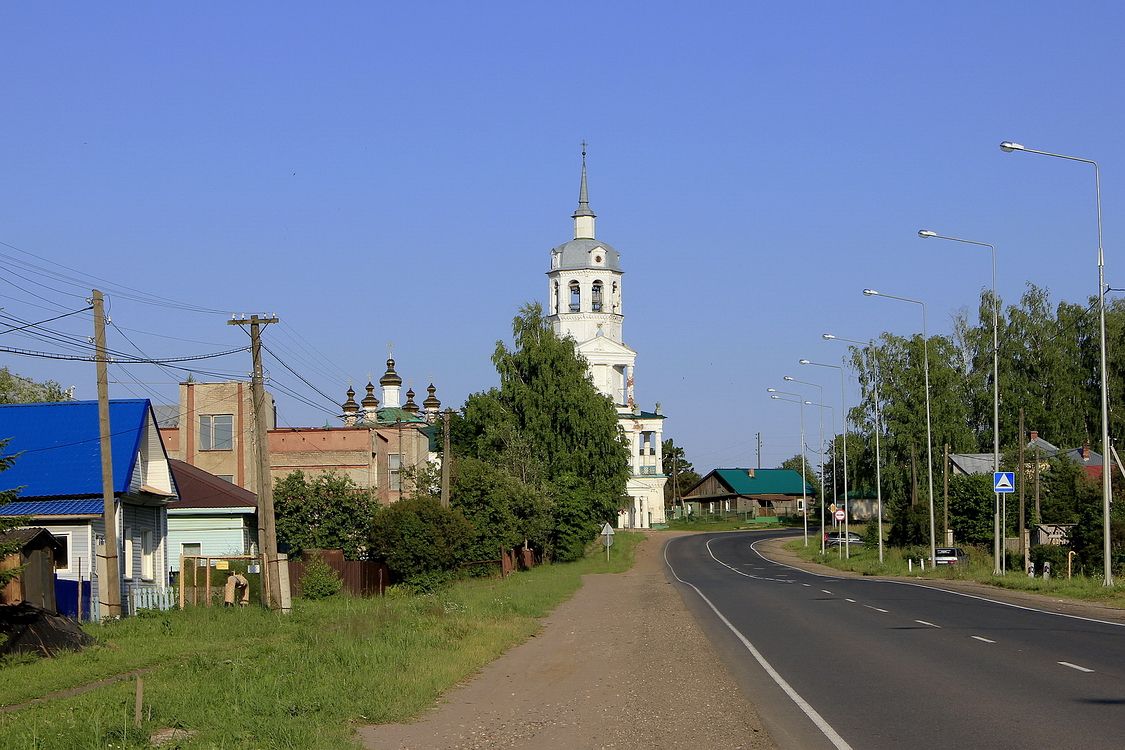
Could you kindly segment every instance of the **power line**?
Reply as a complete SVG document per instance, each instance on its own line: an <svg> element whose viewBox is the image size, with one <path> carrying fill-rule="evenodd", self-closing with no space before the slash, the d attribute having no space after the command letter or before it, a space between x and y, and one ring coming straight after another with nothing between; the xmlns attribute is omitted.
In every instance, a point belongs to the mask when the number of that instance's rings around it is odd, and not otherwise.
<svg viewBox="0 0 1125 750"><path fill-rule="evenodd" d="M116 364L144 364L161 365L181 362L196 361L227 356L237 353L246 351L249 347L240 347L226 351L207 354L157 359L143 359L132 357L120 360L108 358L104 360ZM96 362L100 359L95 356L70 355L22 349L13 347L0 347L0 351L18 355L49 359Z"/></svg>
<svg viewBox="0 0 1125 750"><path fill-rule="evenodd" d="M44 324L93 309L90 307L61 314L57 316L33 323L29 323L16 327L12 327L0 332L1 335L15 331L20 331L27 328L38 327Z"/></svg>
<svg viewBox="0 0 1125 750"><path fill-rule="evenodd" d="M266 345L262 343L262 348L267 352L286 369L300 380L306 385L335 406L337 407L336 400L314 386L305 378L281 359Z"/></svg>

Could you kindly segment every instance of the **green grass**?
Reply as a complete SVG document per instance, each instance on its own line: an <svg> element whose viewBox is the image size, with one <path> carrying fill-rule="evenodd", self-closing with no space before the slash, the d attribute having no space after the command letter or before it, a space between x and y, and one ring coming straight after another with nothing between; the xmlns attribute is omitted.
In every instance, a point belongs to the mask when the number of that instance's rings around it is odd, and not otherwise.
<svg viewBox="0 0 1125 750"><path fill-rule="evenodd" d="M878 549L868 549L862 545L851 545L850 558L842 558L842 548L828 548L825 555L820 555L820 538L810 535L808 548L801 538L787 543L786 547L804 559L842 570L848 570L866 575L905 576L936 580L968 580L1008 589L1037 593L1058 598L1066 598L1094 602L1112 607L1125 608L1125 585L1119 583L1111 588L1103 587L1101 579L1078 576L1068 580L1065 575L1045 581L1041 578L1030 578L1019 571L1010 571L1004 576L994 576L991 552L971 547L964 548L969 557L965 564L928 567L923 573L919 565L919 559L928 556L928 548L917 548L906 550L884 546L884 563L878 562ZM852 526L853 530L863 533L862 527ZM913 568L909 565L908 560L913 560Z"/></svg>
<svg viewBox="0 0 1125 750"><path fill-rule="evenodd" d="M62 698L0 716L0 748L148 748L148 737L160 727L180 727L197 732L192 739L165 747L248 748L336 748L352 746L355 724L405 721L424 711L445 691L539 630L540 619L577 590L582 574L628 570L641 534L618 532L608 565L600 545L578 563L544 566L506 578L465 580L438 594L414 595L393 591L386 597L369 599L338 597L316 602L298 601L289 617L257 609L193 609L156 614L88 627L99 643L86 651L38 661L11 660L0 667L0 704L9 705L140 667L152 667L145 677L145 718L140 729L132 727L134 682L124 681L69 698Z"/></svg>
<svg viewBox="0 0 1125 750"><path fill-rule="evenodd" d="M784 524L770 523L755 523L751 520L747 521L742 516L725 516L704 514L689 516L685 519L668 519L667 528L671 530L709 532L744 530L785 528Z"/></svg>

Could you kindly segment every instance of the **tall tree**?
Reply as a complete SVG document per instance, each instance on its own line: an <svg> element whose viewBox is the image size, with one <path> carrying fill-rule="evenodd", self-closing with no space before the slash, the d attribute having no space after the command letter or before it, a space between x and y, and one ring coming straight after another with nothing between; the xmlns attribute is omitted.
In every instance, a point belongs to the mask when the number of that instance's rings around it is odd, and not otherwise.
<svg viewBox="0 0 1125 750"><path fill-rule="evenodd" d="M588 376L586 362L577 355L573 339L558 337L544 317L539 303L525 304L513 321L513 348L499 341L492 359L500 376L500 388L470 396L453 437L458 444L453 450L498 465L513 476L544 494L550 500L553 523L550 549L558 560L578 558L603 522L614 521L623 502L628 474L628 453L618 427L616 410L610 400L596 390Z"/></svg>
<svg viewBox="0 0 1125 750"><path fill-rule="evenodd" d="M662 472L669 478L665 485L664 494L665 506L671 506L674 500L673 495L677 490L681 495L700 481L701 477L695 470L693 464L687 458L684 448L675 444L673 440L669 438L662 441Z"/></svg>
<svg viewBox="0 0 1125 750"><path fill-rule="evenodd" d="M0 404L30 403L43 402L55 402L69 400L71 396L69 391L62 388L56 381L50 380L40 382L24 377L12 372L6 367L0 367Z"/></svg>
<svg viewBox="0 0 1125 750"><path fill-rule="evenodd" d="M343 549L346 559L357 560L366 546L373 520L379 506L375 495L360 488L348 477L332 473L319 474L309 477L300 471L295 471L277 482L274 492L277 537L279 545L295 553L311 549Z"/></svg>

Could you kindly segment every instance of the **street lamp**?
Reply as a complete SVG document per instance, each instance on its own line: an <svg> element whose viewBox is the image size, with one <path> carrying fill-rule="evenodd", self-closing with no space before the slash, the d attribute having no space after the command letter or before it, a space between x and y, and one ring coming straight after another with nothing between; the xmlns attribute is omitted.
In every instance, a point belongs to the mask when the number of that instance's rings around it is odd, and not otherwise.
<svg viewBox="0 0 1125 750"><path fill-rule="evenodd" d="M1108 401L1108 384L1106 356L1105 296L1107 289L1104 279L1104 255L1102 237L1102 217L1100 187L1100 172L1098 163L1093 160L1028 148L1018 143L1005 141L1000 144L1001 150L1007 153L1018 151L1093 165L1095 178L1098 246L1097 253L1100 352L1101 404L1101 424L1103 456L1102 482L1103 498L1104 574L1104 586L1113 586L1111 556L1110 521L1111 479L1109 470Z"/></svg>
<svg viewBox="0 0 1125 750"><path fill-rule="evenodd" d="M868 297L879 296L920 305L922 310L922 330L924 350L924 378L927 440L926 444L927 456L929 501L931 565L936 558L936 548L933 485L932 438L928 355L927 317L926 308L924 301L879 292L873 289L864 289L863 294Z"/></svg>
<svg viewBox="0 0 1125 750"><path fill-rule="evenodd" d="M825 555L825 520L823 476L824 464L824 460L822 455L821 463L821 553ZM819 396L819 400L823 402L823 387L819 384L809 381L799 380L791 376L787 375L782 378L786 381L814 387L818 389ZM824 403L818 403L820 421L820 443L823 447L824 439L823 410Z"/></svg>
<svg viewBox="0 0 1125 750"><path fill-rule="evenodd" d="M803 413L803 407L807 403L800 394L785 392L770 387L766 390L771 394L771 399L800 404L800 450L802 470L801 474L802 496L802 512L804 531L804 546L808 547L807 500L805 474L806 470L805 453L805 437ZM779 394L797 396L797 399L784 398Z"/></svg>
<svg viewBox="0 0 1125 750"><path fill-rule="evenodd" d="M875 413L874 430L874 435L876 459L876 485L878 518L879 554L880 563L884 563L883 518L883 513L881 491L881 471L880 438L881 426L879 406L878 377L877 349L874 340L867 342L840 337L830 333L823 333L822 338L829 341L834 340L858 345L869 349L871 355L872 367L873 400Z"/></svg>
<svg viewBox="0 0 1125 750"><path fill-rule="evenodd" d="M993 355L994 431L994 472L1000 472L999 427L998 407L999 403L998 378L998 324L999 302L996 286L997 275L996 266L996 249L993 244L938 234L931 230L919 230L918 235L922 238L933 238L990 248L992 261ZM994 574L1002 574L1006 567L1002 546L1002 540L1005 534L1006 518L1006 496L1004 500L1004 513L1001 512L1001 493L995 492L994 528Z"/></svg>
<svg viewBox="0 0 1125 750"><path fill-rule="evenodd" d="M841 378L841 405L843 440L843 486L844 496L843 503L845 511L845 555L850 558L850 546L848 532L850 517L850 503L848 497L847 441L847 417L845 371L843 365L832 365L819 363L806 359L800 359L799 364L839 369Z"/></svg>

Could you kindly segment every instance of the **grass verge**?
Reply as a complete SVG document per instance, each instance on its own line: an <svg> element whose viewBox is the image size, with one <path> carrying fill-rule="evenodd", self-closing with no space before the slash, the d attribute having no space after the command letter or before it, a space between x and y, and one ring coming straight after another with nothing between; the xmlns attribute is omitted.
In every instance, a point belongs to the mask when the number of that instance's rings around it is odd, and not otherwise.
<svg viewBox="0 0 1125 750"><path fill-rule="evenodd" d="M609 564L600 545L577 563L544 566L503 579L469 579L436 594L416 595L393 591L384 598L362 599L338 597L316 602L298 601L289 617L257 609L196 609L149 614L89 629L99 643L83 652L47 660L6 662L0 669L0 705L11 705L140 667L146 667L144 719L140 728L133 728L133 681L126 681L0 715L0 748L148 748L151 734L164 726L192 730L194 736L164 745L170 748L353 748L355 724L405 721L421 713L449 688L539 630L539 620L576 591L584 573L619 572L630 568L640 533L617 532Z"/></svg>
<svg viewBox="0 0 1125 750"><path fill-rule="evenodd" d="M805 547L801 538L788 542L786 548L806 560L866 575L893 576L908 576L923 579L972 581L1008 589L1091 602L1118 608L1125 608L1125 586L1120 583L1110 588L1103 586L1101 579L1078 576L1068 580L1064 577L1051 579L1031 578L1014 570L1003 576L994 576L991 552L971 547L964 548L969 556L966 564L940 566L922 571L919 564L920 559L928 556L928 548L908 550L884 546L884 561L880 563L877 549L869 549L861 545L851 545L850 558L844 558L840 548L828 548L822 557L820 550L820 539L810 536L810 545ZM863 533L862 527L852 529Z"/></svg>

